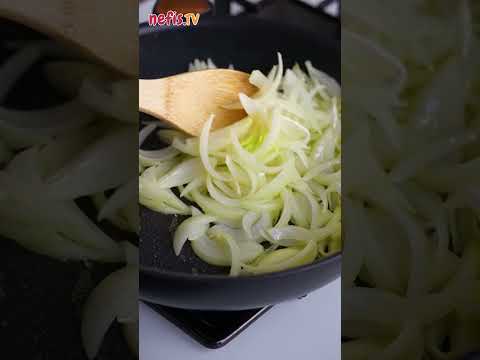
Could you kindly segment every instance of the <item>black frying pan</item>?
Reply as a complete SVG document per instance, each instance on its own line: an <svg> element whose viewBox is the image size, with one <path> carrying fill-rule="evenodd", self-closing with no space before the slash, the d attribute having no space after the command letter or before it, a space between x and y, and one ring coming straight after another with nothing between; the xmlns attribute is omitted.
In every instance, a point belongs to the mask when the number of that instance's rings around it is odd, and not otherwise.
<svg viewBox="0 0 480 360"><path fill-rule="evenodd" d="M143 300L173 307L204 310L236 310L260 307L303 296L331 281L339 275L341 266L341 254L318 260L312 264L291 270L266 275L232 278L227 275L227 269L210 266L197 258L187 245L178 258L174 253L172 247L173 218L142 208L141 213L140 258L140 296ZM302 63L310 59L314 65L340 80L340 38L335 36L335 24L319 17L317 30L311 32L298 27L246 16L225 18L213 17L201 19L199 26L191 28L169 28L140 26L140 78L146 79L163 77L185 72L190 61L196 58L204 59L211 57L218 66L224 67L231 63L238 69L248 72L257 69L268 71L276 62L276 52L280 51L283 55L286 66L292 66L296 62ZM143 119L149 118L142 114Z"/></svg>

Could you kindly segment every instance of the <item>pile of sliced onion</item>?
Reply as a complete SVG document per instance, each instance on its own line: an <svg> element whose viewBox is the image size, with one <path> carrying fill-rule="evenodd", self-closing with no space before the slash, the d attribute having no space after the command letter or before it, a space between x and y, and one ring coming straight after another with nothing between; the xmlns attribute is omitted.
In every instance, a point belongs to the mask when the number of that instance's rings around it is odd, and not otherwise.
<svg viewBox="0 0 480 360"><path fill-rule="evenodd" d="M454 2L414 0L396 1L387 5L381 0L345 1L342 10L347 19L342 34L342 75L349 78L348 114L344 126L343 140L349 160L344 205L349 216L345 217L345 244L342 263L342 338L349 339L342 344L342 359L463 359L470 351L478 351L480 342L480 213L478 185L480 181L480 110L479 33L478 26L479 2L465 0ZM415 33L406 29L415 27Z"/></svg>
<svg viewBox="0 0 480 360"><path fill-rule="evenodd" d="M168 129L157 130L156 134L167 146L157 150L139 150L139 198L142 205L165 214L177 214L190 216L176 230L173 246L176 254L180 253L188 241L198 257L211 264L230 267L230 275L251 274L279 271L313 262L317 258L339 251L341 246L341 127L340 88L336 81L307 62L305 71L297 65L285 71L280 53L277 64L268 75L253 70L249 81L259 89L251 98L241 93L237 104L225 104L231 108L243 108L247 114L244 119L223 129L212 131L212 126L216 120L213 116L207 119L198 138L188 138L179 131ZM155 131L155 125L144 126L140 133L140 144ZM196 70L215 66L212 62L203 63L196 61L189 69Z"/></svg>
<svg viewBox="0 0 480 360"><path fill-rule="evenodd" d="M105 333L114 319L123 325L125 336L134 353L138 355L138 314L137 305L138 279L137 248L130 245L123 252L120 243L109 237L78 206L76 200L81 197L91 197L98 210L97 219L109 221L121 229L133 232L138 231L138 212L136 179L130 179L136 160L136 133L138 114L134 103L136 82L116 81L117 76L98 65L72 60L63 61L51 60L57 56L72 58L63 48L53 43L41 41L23 45L0 66L0 203L0 236L11 238L28 250L60 260L126 263L125 267L107 276L93 292L85 304L82 331L84 345L88 358L95 358ZM41 59L47 81L69 101L49 108L26 110L13 109L4 105L4 100L18 80Z"/></svg>

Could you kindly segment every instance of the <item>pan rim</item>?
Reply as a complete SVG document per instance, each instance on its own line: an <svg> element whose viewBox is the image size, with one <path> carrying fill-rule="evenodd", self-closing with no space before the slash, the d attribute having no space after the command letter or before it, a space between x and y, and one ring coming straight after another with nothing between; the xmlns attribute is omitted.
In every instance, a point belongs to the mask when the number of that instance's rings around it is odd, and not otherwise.
<svg viewBox="0 0 480 360"><path fill-rule="evenodd" d="M169 271L150 266L140 266L140 274L150 276L158 279L165 278L183 280L206 281L204 280L215 281L221 281L225 280L234 281L243 281L247 279L269 279L290 276L305 272L309 272L328 264L340 262L342 258L342 250L336 253L324 258L317 259L312 263L286 270L254 275L242 275L235 277L225 274L215 274L201 273L197 274L184 272Z"/></svg>
<svg viewBox="0 0 480 360"><path fill-rule="evenodd" d="M288 29L297 33L309 34L309 31L305 27L267 18L263 18L247 15L238 15L240 16L222 17L209 16L202 20L199 24L193 27L163 26L149 26L148 22L143 22L139 24L139 41L143 37L156 33L163 32L171 32L176 31L189 32L204 28L207 26L221 26L226 25L231 26L231 24L236 22L240 24L248 22L250 26L252 22L259 25L272 26L280 26L285 29ZM341 49L340 42L330 36L326 33L320 31L316 36L315 41L321 41L327 46L339 50ZM332 32L336 32L337 23L321 17L318 22L323 22L324 27L329 27Z"/></svg>

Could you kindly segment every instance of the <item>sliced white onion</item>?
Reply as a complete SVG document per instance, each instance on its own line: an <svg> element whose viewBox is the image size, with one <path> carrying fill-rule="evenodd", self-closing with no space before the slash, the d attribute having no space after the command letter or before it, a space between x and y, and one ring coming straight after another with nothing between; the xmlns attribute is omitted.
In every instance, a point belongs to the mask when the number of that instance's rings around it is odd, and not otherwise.
<svg viewBox="0 0 480 360"><path fill-rule="evenodd" d="M142 166L152 166L160 163L166 161L171 160L181 153L176 149L170 146L171 147L164 148L160 150L146 151L148 150L139 150L139 160Z"/></svg>
<svg viewBox="0 0 480 360"><path fill-rule="evenodd" d="M104 219L114 215L118 211L126 206L130 203L135 201L138 193L137 180L135 179L119 188L115 192L106 202L99 212L97 218L100 221Z"/></svg>
<svg viewBox="0 0 480 360"><path fill-rule="evenodd" d="M242 219L242 227L244 231L250 240L253 240L253 235L252 230L253 226L260 217L260 214L255 212L250 211L245 214Z"/></svg>
<svg viewBox="0 0 480 360"><path fill-rule="evenodd" d="M222 193L212 182L212 178L208 175L207 177L206 184L209 195L214 199L220 203L227 206L233 207L237 207L241 205L241 201L236 199L231 198Z"/></svg>
<svg viewBox="0 0 480 360"><path fill-rule="evenodd" d="M309 241L303 249L296 252L294 248L277 250L267 256L276 257L276 252L289 251L290 253L286 259L281 255L281 261L276 261L268 262L263 259L257 266L245 265L243 267L246 272L256 274L268 273L292 268L311 263L317 256L317 245L315 241Z"/></svg>
<svg viewBox="0 0 480 360"><path fill-rule="evenodd" d="M203 165L204 165L206 171L213 177L224 181L228 181L229 179L221 175L215 170L210 161L209 154L209 136L210 130L213 123L214 117L212 114L205 123L202 129L201 134L199 140L200 141L199 146L200 157Z"/></svg>
<svg viewBox="0 0 480 360"><path fill-rule="evenodd" d="M167 173L161 177L158 181L156 185L160 188L173 188L182 185L186 184L196 179L204 177L204 173L202 165L199 159L194 158L185 161L181 163L172 169Z"/></svg>
<svg viewBox="0 0 480 360"><path fill-rule="evenodd" d="M195 240L199 238L204 235L207 231L210 223L216 221L215 217L206 215L197 215L187 219L182 222L178 227L175 232L173 242L175 254L179 255L183 247L187 240Z"/></svg>
<svg viewBox="0 0 480 360"><path fill-rule="evenodd" d="M127 266L112 273L103 280L92 292L86 302L83 311L81 332L83 344L86 352L89 359L94 359L97 354L104 336L114 320L121 319L125 322L129 322L134 323L138 321L138 268L133 266Z"/></svg>

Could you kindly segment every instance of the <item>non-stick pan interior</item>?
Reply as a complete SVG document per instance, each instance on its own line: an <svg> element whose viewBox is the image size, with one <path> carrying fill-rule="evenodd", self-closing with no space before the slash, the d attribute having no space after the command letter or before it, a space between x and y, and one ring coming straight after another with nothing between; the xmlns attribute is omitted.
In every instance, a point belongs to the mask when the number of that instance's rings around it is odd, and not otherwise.
<svg viewBox="0 0 480 360"><path fill-rule="evenodd" d="M320 17L318 31L309 32L279 23L274 23L247 17L215 19L201 23L198 27L169 29L143 27L140 31L140 78L145 79L157 78L186 72L189 62L196 58L205 60L210 57L218 66L223 67L233 64L236 69L248 72L258 69L267 73L277 62L277 52L282 53L285 66L291 66L297 62L302 65L308 59L317 67L340 81L340 42L331 35L335 33L331 23L324 23ZM176 225L182 219L163 215L142 207L141 212L140 263L142 267L156 268L166 271L186 273L225 273L226 269L210 266L197 258L187 245L178 258L174 253L172 247L172 235ZM143 120L151 119L147 115L141 114ZM154 142L149 142L147 146L159 146Z"/></svg>

